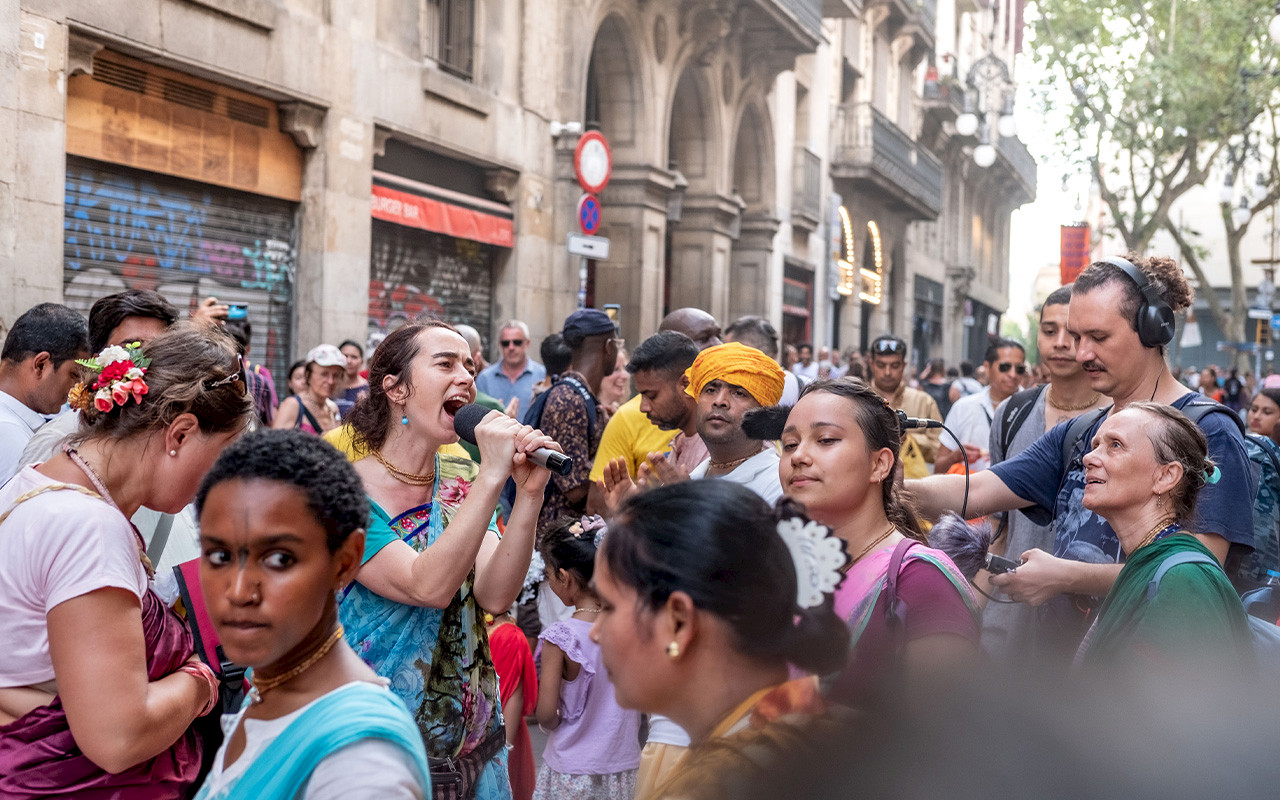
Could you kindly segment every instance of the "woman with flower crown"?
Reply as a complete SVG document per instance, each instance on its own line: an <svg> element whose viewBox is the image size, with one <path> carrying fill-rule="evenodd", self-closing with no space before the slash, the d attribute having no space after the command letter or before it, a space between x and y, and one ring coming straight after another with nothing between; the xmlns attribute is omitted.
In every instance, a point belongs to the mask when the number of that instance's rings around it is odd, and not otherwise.
<svg viewBox="0 0 1280 800"><path fill-rule="evenodd" d="M349 416L356 458L355 467L371 500L371 515L361 567L339 610L349 644L378 672L413 713L430 758L435 796L502 800L511 796L500 697L483 614L509 610L521 590L534 546L534 531L549 473L526 460L526 454L540 447L559 447L545 435L500 413L489 414L474 428L482 463L439 452L444 445L458 441L452 418L475 397L471 348L451 325L435 321L407 325L388 335L370 360L369 395L357 403ZM499 538L494 512L507 477L513 478L518 491L505 533Z"/></svg>
<svg viewBox="0 0 1280 800"><path fill-rule="evenodd" d="M782 454L779 469L784 494L843 540L851 561L835 597L835 612L846 620L853 637L848 663L829 687L831 699L856 705L875 697L884 683L924 670L947 669L976 654L979 633L976 601L967 581L946 554L928 547L915 515L893 484L900 467L901 432L895 411L863 382L850 379L817 381L806 387L789 413L780 439ZM891 609L888 600L890 578L900 608Z"/></svg>
<svg viewBox="0 0 1280 800"><path fill-rule="evenodd" d="M829 594L837 585L845 559L840 544L824 526L808 521L785 501L773 510L753 490L729 481L707 480L672 484L631 496L611 520L596 555L592 583L601 605L590 636L597 644L619 706L667 716L689 733L692 744L682 760L639 800L658 798L740 798L749 787L760 796L807 796L805 786L768 787L779 767L814 755L819 742L835 742L838 726L827 714L815 677L790 680L789 664L822 675L843 665L850 634L831 608Z"/></svg>
<svg viewBox="0 0 1280 800"><path fill-rule="evenodd" d="M252 409L232 340L221 333L179 325L142 346L108 347L95 358L81 362L86 376L68 398L81 412L81 431L50 460L24 469L0 489L0 618L4 618L7 647L0 650L0 797L13 798L60 796L149 800L184 796L199 772L203 753L191 723L214 709L218 700L218 679L195 655L187 625L148 587L152 571L140 535L128 520L140 506L172 514L187 505L218 454L246 428Z"/></svg>

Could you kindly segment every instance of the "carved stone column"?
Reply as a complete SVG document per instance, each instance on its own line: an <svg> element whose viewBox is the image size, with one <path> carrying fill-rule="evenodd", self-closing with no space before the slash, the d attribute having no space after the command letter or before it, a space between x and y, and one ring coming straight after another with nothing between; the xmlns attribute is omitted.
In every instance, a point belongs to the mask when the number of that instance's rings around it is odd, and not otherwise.
<svg viewBox="0 0 1280 800"><path fill-rule="evenodd" d="M742 220L740 238L733 244L730 271L730 299L728 316L720 319L723 326L742 316L750 314L771 317L771 294L779 284L770 271L774 239L781 222L771 215L758 213L745 216Z"/></svg>
<svg viewBox="0 0 1280 800"><path fill-rule="evenodd" d="M655 331L663 315L663 265L667 225L667 201L674 188L674 176L668 170L649 164L615 165L610 182L600 197L604 212L601 233L611 240L610 260L596 264L595 297L597 304L619 303L623 336L634 346L645 336Z"/></svg>
<svg viewBox="0 0 1280 800"><path fill-rule="evenodd" d="M682 220L672 231L670 308L692 306L706 310L723 323L729 314L730 256L733 245L731 230L740 209L733 199L716 194L698 194L685 196Z"/></svg>

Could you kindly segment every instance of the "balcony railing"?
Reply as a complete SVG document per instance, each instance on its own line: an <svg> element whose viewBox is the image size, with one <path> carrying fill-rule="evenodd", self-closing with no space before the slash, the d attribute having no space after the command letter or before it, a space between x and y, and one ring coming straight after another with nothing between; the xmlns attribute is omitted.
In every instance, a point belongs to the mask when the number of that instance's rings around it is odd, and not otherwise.
<svg viewBox="0 0 1280 800"><path fill-rule="evenodd" d="M776 4L795 17L798 22L808 31L815 35L820 35L821 31L822 9L822 0L774 0Z"/></svg>
<svg viewBox="0 0 1280 800"><path fill-rule="evenodd" d="M832 172L833 178L851 180L881 193L891 202L910 212L916 219L931 220L936 219L942 207L942 166L937 158L914 142L908 135L868 102L840 106L837 117L837 143Z"/></svg>
<svg viewBox="0 0 1280 800"><path fill-rule="evenodd" d="M1006 163L1015 180L1027 193L1025 202L1029 202L1034 199L1035 195L1037 176L1037 163L1023 142L1018 137L998 137L997 150L999 155Z"/></svg>
<svg viewBox="0 0 1280 800"><path fill-rule="evenodd" d="M921 14L923 26L929 33L936 35L937 23L937 0L916 0Z"/></svg>
<svg viewBox="0 0 1280 800"><path fill-rule="evenodd" d="M821 199L822 167L821 158L803 145L796 145L793 166L793 181L792 212L810 221L815 225L821 220Z"/></svg>

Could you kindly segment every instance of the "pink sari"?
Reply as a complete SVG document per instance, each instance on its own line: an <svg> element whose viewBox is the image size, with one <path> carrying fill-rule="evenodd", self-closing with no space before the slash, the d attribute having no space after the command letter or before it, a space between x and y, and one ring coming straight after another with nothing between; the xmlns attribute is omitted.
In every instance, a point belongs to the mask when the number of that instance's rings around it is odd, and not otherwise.
<svg viewBox="0 0 1280 800"><path fill-rule="evenodd" d="M875 604L884 588L890 561L897 543L881 548L865 556L850 568L834 595L834 610L839 617L845 620L852 634L851 648L855 647L868 622ZM973 613L978 614L977 597L967 581L947 555L942 551L914 542L902 557L902 567L914 559L922 559L934 565L950 580Z"/></svg>
<svg viewBox="0 0 1280 800"><path fill-rule="evenodd" d="M864 557L850 569L834 596L834 610L846 623L851 633L850 647L845 665L839 673L823 680L824 693L834 702L857 707L876 702L885 689L892 689L901 676L902 653L912 630L933 632L950 627L955 634L966 628L976 650L978 631L978 604L966 580L945 553L909 540L884 547ZM921 596L903 597L901 579L907 564L922 561L931 565L947 579L942 584L954 587L956 596L933 591L926 600ZM896 613L885 614L889 600L885 587L894 552L901 544L905 549L898 567ZM920 605L912 608L912 599Z"/></svg>

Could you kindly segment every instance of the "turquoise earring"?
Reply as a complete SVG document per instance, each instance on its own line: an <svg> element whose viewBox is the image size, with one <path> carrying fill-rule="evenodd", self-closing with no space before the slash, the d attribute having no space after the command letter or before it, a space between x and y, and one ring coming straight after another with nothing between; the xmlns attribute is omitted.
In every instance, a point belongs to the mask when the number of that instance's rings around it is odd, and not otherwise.
<svg viewBox="0 0 1280 800"><path fill-rule="evenodd" d="M409 420L407 416L407 414L403 415L402 414L401 423L402 425L406 426L409 424Z"/></svg>

